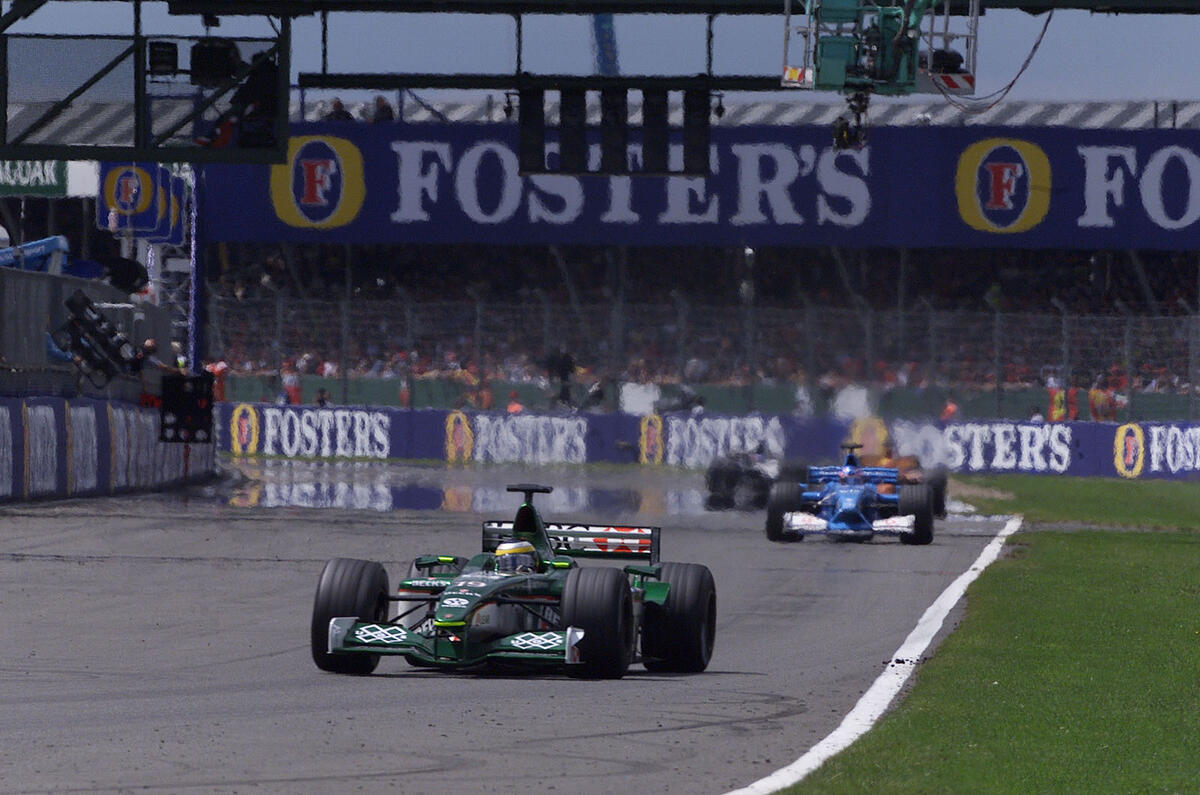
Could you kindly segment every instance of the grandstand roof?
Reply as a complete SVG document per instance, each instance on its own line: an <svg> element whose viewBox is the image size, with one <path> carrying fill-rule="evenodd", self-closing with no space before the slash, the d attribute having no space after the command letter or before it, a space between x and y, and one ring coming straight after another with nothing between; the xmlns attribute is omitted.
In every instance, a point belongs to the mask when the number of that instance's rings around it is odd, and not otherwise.
<svg viewBox="0 0 1200 795"><path fill-rule="evenodd" d="M1058 126L1085 129L1200 129L1200 101L1169 101L1048 103L1030 102L1001 103L981 113L966 112L939 98L924 102L874 102L868 119L872 126L973 126ZM75 103L64 109L55 119L28 139L28 143L127 145L133 141L133 103ZM724 115L713 123L717 126L762 125L828 125L846 110L843 100L814 102L798 97L796 101L726 102ZM506 122L503 97L465 102L442 102L406 98L402 115L403 122ZM9 107L8 130L16 134L42 116L54 103L11 103ZM190 100L157 100L152 103L155 127L162 129L182 119L193 109ZM329 107L325 100L292 101L293 120L320 120ZM357 117L367 117L370 108L364 102L346 104ZM630 108L630 123L640 124L640 108ZM672 108L672 123L682 124L682 108ZM599 107L588 108L592 123L599 123ZM557 107L547 106L547 120L556 122Z"/></svg>

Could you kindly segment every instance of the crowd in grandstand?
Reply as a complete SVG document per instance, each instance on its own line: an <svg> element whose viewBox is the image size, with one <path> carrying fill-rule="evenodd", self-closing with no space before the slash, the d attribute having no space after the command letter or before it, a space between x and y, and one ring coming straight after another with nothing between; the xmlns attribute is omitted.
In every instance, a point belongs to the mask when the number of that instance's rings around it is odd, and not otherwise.
<svg viewBox="0 0 1200 795"><path fill-rule="evenodd" d="M549 383L548 349L540 322L545 305L561 316L592 315L588 344L562 336L578 356L577 381L610 379L636 383L794 383L829 392L854 381L889 387L1033 388L1188 393L1190 389L1191 316L1197 304L1197 262L1193 256L1144 253L1135 264L1126 253L945 250L901 253L893 250L778 249L759 251L751 268L739 249L633 249L455 246L218 246L210 278L220 356L235 373L287 373L401 379L437 377L459 379L469 388L498 381ZM861 318L866 310L911 327L884 334L878 350L863 350ZM805 307L819 316L825 329L834 316L846 325L842 339L808 339L795 314ZM618 354L605 334L607 319L594 310L619 301L629 307ZM417 333L407 332L399 307L437 304L438 315ZM482 300L490 314L515 310L514 322L492 321L480 340L472 307ZM998 356L990 318L998 316L1009 324ZM346 346L337 301L351 299ZM936 337L921 323L935 314L947 324ZM1070 350L1069 376L1059 373L1064 346ZM283 323L272 301L287 307ZM1062 318L1080 318L1064 328ZM753 323L752 342L744 324Z"/></svg>

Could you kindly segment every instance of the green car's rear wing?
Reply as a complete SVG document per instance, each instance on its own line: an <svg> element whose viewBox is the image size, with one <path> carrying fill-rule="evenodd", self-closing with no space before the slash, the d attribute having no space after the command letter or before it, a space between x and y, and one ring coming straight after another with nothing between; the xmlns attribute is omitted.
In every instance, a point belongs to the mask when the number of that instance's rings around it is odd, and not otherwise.
<svg viewBox="0 0 1200 795"><path fill-rule="evenodd" d="M659 557L661 528L649 526L617 526L551 523L546 523L545 527L550 545L555 554L575 558L598 558L636 560L657 564ZM483 524L483 552L494 552L499 543L513 534L513 521L488 521Z"/></svg>

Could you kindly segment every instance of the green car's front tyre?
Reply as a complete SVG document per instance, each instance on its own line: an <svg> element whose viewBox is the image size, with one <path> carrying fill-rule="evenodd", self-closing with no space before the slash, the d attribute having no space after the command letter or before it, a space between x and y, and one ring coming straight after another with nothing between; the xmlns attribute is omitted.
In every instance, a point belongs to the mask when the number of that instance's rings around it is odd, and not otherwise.
<svg viewBox="0 0 1200 795"><path fill-rule="evenodd" d="M377 667L379 655L366 653L344 654L332 654L328 652L328 639L329 623L332 618L353 616L363 621L385 622L387 612L388 578L384 567L378 562L353 559L336 558L327 562L320 576L314 602L311 631L311 645L313 660L321 670L342 674L361 675L369 674Z"/></svg>
<svg viewBox="0 0 1200 795"><path fill-rule="evenodd" d="M634 622L629 582L624 572L616 568L584 567L573 569L569 572L563 588L561 607L561 619L564 627L571 626L584 630L584 635L578 646L581 662L566 667L570 675L591 678L621 679L632 662L636 629Z"/></svg>
<svg viewBox="0 0 1200 795"><path fill-rule="evenodd" d="M667 562L661 565L659 579L671 585L664 605L647 604L642 629L642 649L645 667L651 671L698 672L705 670L710 660L715 641L716 599L715 586L711 572L705 565Z"/></svg>

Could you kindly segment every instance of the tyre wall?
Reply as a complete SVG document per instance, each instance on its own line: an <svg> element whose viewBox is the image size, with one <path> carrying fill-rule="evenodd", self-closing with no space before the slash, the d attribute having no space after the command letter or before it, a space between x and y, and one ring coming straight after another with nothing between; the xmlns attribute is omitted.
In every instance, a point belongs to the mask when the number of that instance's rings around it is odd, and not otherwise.
<svg viewBox="0 0 1200 795"><path fill-rule="evenodd" d="M899 455L917 455L925 466L944 465L953 472L989 474L1014 472L1053 475L1188 479L1200 478L1200 425L1177 423L1027 423L1002 421L949 423L888 422L877 417L854 421L775 415L734 416L690 413L642 416L614 413L580 414L520 414L357 407L325 408L246 403L217 404L217 442L219 451L239 455L303 459L395 459L490 463L576 464L601 462L705 468L717 457L731 452L761 449L774 457L810 463L835 462L841 442L850 440L863 444L864 452L876 452L884 438L892 438Z"/></svg>
<svg viewBox="0 0 1200 795"><path fill-rule="evenodd" d="M159 412L119 402L89 399L29 398L24 400L0 398L0 503L36 499L104 495L135 490L146 490L210 476L215 470L215 444L186 445L159 442Z"/></svg>

